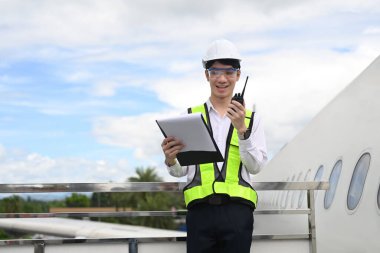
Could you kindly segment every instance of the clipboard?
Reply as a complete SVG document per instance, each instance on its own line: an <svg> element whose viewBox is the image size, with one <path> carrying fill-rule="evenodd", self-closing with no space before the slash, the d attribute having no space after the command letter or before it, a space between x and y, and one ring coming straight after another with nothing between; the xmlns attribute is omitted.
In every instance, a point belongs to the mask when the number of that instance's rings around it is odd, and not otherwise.
<svg viewBox="0 0 380 253"><path fill-rule="evenodd" d="M190 114L186 114L164 119L159 119L155 121L165 137L172 136L181 140L185 146L181 152L177 154L177 159L181 166L193 165L207 163L222 162L224 159L214 140L208 127L201 113L194 113Z"/></svg>

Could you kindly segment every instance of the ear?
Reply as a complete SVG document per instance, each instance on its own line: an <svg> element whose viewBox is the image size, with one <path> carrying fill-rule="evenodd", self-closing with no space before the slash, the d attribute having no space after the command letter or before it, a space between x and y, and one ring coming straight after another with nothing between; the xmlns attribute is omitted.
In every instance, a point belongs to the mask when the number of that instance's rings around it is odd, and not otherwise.
<svg viewBox="0 0 380 253"><path fill-rule="evenodd" d="M208 79L210 79L209 74L207 70L205 70L205 74L207 81L211 81Z"/></svg>
<svg viewBox="0 0 380 253"><path fill-rule="evenodd" d="M240 68L237 72L237 81L239 81L241 74Z"/></svg>

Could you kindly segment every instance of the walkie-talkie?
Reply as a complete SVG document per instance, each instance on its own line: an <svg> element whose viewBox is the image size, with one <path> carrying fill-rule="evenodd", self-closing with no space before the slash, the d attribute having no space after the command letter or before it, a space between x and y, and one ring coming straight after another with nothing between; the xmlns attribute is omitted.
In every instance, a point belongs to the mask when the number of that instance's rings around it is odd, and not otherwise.
<svg viewBox="0 0 380 253"><path fill-rule="evenodd" d="M244 96L245 90L247 83L249 77L247 76L243 90L241 94L239 93L234 93L236 94L232 97L232 101L233 100L237 101L243 105L244 103Z"/></svg>

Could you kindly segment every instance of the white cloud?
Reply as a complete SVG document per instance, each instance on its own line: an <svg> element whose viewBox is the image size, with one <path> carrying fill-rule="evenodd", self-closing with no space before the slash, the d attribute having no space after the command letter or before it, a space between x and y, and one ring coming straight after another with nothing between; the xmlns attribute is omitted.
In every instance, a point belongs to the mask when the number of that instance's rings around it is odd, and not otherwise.
<svg viewBox="0 0 380 253"><path fill-rule="evenodd" d="M153 91L155 91L159 99L172 107L184 112L186 112L187 108L192 106L204 103L209 97L210 94L209 89L209 85L205 77L204 72L200 67L198 72L194 72L189 75L179 78L168 78L162 79L152 83L150 87Z"/></svg>
<svg viewBox="0 0 380 253"><path fill-rule="evenodd" d="M94 77L93 76L89 71L75 71L75 72L68 74L67 74L63 77L69 82L74 82L74 83L83 81L84 80L88 80Z"/></svg>
<svg viewBox="0 0 380 253"><path fill-rule="evenodd" d="M2 159L6 154L6 152L4 146L0 144L0 159Z"/></svg>
<svg viewBox="0 0 380 253"><path fill-rule="evenodd" d="M96 139L101 143L109 145L128 148L133 150L135 157L145 161L145 163L152 163L151 157L158 155L162 153L160 144L163 138L164 138L157 125L155 120L159 118L168 117L172 115L178 114L178 112L164 112L160 113L151 113L134 116L124 117L102 117L94 119L94 124L93 133Z"/></svg>
<svg viewBox="0 0 380 253"><path fill-rule="evenodd" d="M98 96L108 97L113 96L116 94L116 89L119 88L120 84L117 83L112 81L99 81L99 82L95 84L91 92L93 95Z"/></svg>
<svg viewBox="0 0 380 253"><path fill-rule="evenodd" d="M104 182L124 182L127 177L131 176L135 173L134 169L128 167L129 163L127 160L123 159L116 161L97 160L93 161L80 158L53 158L35 153L29 153L21 150L7 149L0 144L0 169L3 175L0 180L0 183L9 183L13 184L20 183L89 183Z"/></svg>
<svg viewBox="0 0 380 253"><path fill-rule="evenodd" d="M25 78L19 77L10 76L6 74L2 75L0 75L0 85L1 83L12 84L17 84L25 82L26 80Z"/></svg>
<svg viewBox="0 0 380 253"><path fill-rule="evenodd" d="M372 26L364 30L363 34L370 35L380 34L380 27L376 27Z"/></svg>
<svg viewBox="0 0 380 253"><path fill-rule="evenodd" d="M197 1L189 2L168 0L164 1L124 1L120 0L100 1L66 1L58 3L51 1L35 1L29 2L13 0L0 2L0 28L7 39L0 42L0 49L18 49L11 54L37 52L41 57L50 55L52 59L68 55L90 60L100 60L123 59L127 61L154 58L160 59L164 47L176 50L173 55L183 55L196 49L201 49L210 39L230 34L242 39L253 32L263 31L296 25L317 17L340 11L357 12L369 11L374 12L379 9L378 1L373 0L361 1L309 1L233 1ZM38 50L30 50L32 45L43 47L42 51Z"/></svg>

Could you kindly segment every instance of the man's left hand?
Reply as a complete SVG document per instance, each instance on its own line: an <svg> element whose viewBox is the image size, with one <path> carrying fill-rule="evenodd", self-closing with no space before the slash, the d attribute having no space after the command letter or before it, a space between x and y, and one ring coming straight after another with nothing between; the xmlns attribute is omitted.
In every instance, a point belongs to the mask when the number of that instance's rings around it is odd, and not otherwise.
<svg viewBox="0 0 380 253"><path fill-rule="evenodd" d="M245 106L234 100L232 100L228 107L227 112L227 117L230 118L231 121L233 125L237 130L239 134L243 134L247 129L246 125L245 124L245 114L246 114L245 110Z"/></svg>

